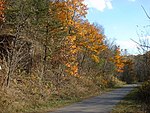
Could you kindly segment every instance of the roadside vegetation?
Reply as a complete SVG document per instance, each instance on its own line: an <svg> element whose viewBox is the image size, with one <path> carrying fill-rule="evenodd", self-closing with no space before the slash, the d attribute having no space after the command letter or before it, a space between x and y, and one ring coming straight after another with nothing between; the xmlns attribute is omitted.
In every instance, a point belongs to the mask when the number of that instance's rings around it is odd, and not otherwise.
<svg viewBox="0 0 150 113"><path fill-rule="evenodd" d="M104 33L104 29L101 25L89 23L86 19L87 7L83 4L83 0L17 0L0 0L0 113L33 112L50 110L57 107L86 98L97 95L104 91L107 88L111 88L122 84L118 76L123 71L122 69L124 65L124 59L121 55L120 48L111 40L107 39Z"/></svg>
<svg viewBox="0 0 150 113"><path fill-rule="evenodd" d="M146 113L149 113L150 111L150 80L147 81L142 84L143 85L139 87L137 93L137 99L140 104L141 102L142 107L141 105L141 109Z"/></svg>
<svg viewBox="0 0 150 113"><path fill-rule="evenodd" d="M150 89L150 81L148 81L144 82L141 86L139 86L129 93L117 106L113 109L112 113L149 113L150 111L150 91L149 93Z"/></svg>
<svg viewBox="0 0 150 113"><path fill-rule="evenodd" d="M129 56L120 50L119 46L115 44L114 40L108 39L105 35L104 29L102 26L95 23L91 24L86 18L87 8L83 1L85 0L0 0L0 113L10 113L33 112L52 110L52 109L93 96L97 95L103 92L105 89L120 86L125 82L132 83L139 81L146 81L149 77L149 61L148 52L143 55L135 56Z"/></svg>
<svg viewBox="0 0 150 113"><path fill-rule="evenodd" d="M129 93L125 98L124 96L124 99L114 107L112 113L145 113L143 112L142 112L141 108L141 104L138 102L137 101L137 97L136 99L137 95L136 97L138 89L139 88L135 88L134 90Z"/></svg>

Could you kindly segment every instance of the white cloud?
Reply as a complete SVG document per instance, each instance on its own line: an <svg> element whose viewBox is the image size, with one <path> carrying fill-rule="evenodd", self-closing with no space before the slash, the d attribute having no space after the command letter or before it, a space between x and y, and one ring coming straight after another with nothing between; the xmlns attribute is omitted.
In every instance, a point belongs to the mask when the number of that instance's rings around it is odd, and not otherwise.
<svg viewBox="0 0 150 113"><path fill-rule="evenodd" d="M90 8L94 8L100 11L102 11L106 8L111 9L113 8L112 5L111 1L113 0L85 0L85 4Z"/></svg>
<svg viewBox="0 0 150 113"><path fill-rule="evenodd" d="M133 49L137 48L137 44L131 40L127 41L128 40L121 40L116 42L118 43L116 44L119 44L121 48L126 49L131 48Z"/></svg>
<svg viewBox="0 0 150 113"><path fill-rule="evenodd" d="M106 1L106 7L107 5L108 9L112 9L113 8L112 5L111 1L109 0Z"/></svg>
<svg viewBox="0 0 150 113"><path fill-rule="evenodd" d="M127 49L127 51L131 54L138 54L137 46L138 46L136 43L131 40L118 40L116 41L118 45L119 45L121 49Z"/></svg>

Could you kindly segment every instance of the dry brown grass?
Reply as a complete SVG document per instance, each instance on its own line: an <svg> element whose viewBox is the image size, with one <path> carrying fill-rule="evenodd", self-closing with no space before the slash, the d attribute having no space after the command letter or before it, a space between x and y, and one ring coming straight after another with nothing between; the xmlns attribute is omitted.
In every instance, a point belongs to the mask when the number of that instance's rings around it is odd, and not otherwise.
<svg viewBox="0 0 150 113"><path fill-rule="evenodd" d="M103 90L101 82L103 78L95 78L95 80L87 78L86 76L80 78L72 77L74 76L69 76L65 78L62 78L61 83L60 85L56 87L53 83L55 83L56 82L48 81L43 81L41 84L41 80L38 75L33 75L29 76L23 75L25 76L18 76L17 78L13 78L10 83L9 88L5 87L4 89L0 91L0 112L3 113L22 113L27 112L44 111L51 110L58 107L66 105L73 102L79 101L79 100L100 94ZM94 82L97 81L97 83Z"/></svg>

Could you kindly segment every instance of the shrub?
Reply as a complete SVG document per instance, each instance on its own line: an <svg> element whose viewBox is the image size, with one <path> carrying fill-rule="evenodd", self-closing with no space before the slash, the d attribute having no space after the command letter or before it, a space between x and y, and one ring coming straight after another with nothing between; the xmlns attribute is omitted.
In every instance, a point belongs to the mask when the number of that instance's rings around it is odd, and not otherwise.
<svg viewBox="0 0 150 113"><path fill-rule="evenodd" d="M137 97L138 101L142 103L143 105L143 109L147 111L149 113L150 113L150 80L147 81L142 84L142 86L140 86L137 93Z"/></svg>

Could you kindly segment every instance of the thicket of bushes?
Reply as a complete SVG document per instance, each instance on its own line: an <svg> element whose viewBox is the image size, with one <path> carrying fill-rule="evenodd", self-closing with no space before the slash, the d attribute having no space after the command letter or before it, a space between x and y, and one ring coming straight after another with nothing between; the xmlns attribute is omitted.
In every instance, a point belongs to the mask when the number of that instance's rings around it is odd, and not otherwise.
<svg viewBox="0 0 150 113"><path fill-rule="evenodd" d="M3 113L11 113L20 112L18 113L24 112L45 110L50 109L56 106L58 106L62 105L57 105L57 101L58 102L62 103L66 101L71 102L69 101L74 101L93 96L100 94L104 89L105 88L112 87L115 85L123 85L120 81L113 77L111 78L107 78L107 80L108 81L103 80L106 79L106 78L99 77L101 78L87 79L86 77L78 78L70 76L61 81L61 86L57 87L52 83L50 81L44 84L45 83L40 84L38 76L34 75L31 76L33 77L20 77L21 81L15 81L11 82L10 87L4 90L0 90L0 112Z"/></svg>
<svg viewBox="0 0 150 113"><path fill-rule="evenodd" d="M143 110L147 113L150 113L150 80L149 80L145 82L138 88L137 95L137 100L143 105L141 106Z"/></svg>

